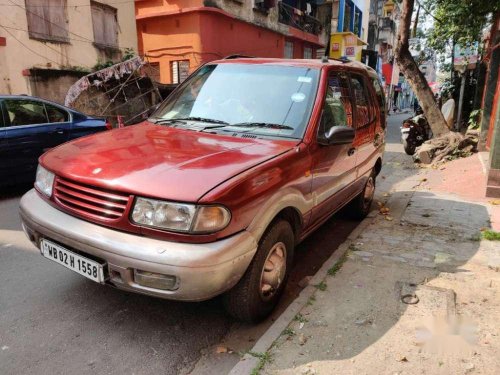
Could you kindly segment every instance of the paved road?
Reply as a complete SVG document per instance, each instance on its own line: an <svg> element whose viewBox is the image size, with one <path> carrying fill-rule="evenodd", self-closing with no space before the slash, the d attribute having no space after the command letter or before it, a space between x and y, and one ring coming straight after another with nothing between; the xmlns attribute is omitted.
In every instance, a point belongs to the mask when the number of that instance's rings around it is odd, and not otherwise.
<svg viewBox="0 0 500 375"><path fill-rule="evenodd" d="M202 351L219 343L230 333L232 337L240 337L249 342L241 343L240 347L250 347L254 338L247 340L252 333L248 326L238 324L225 315L219 299L201 303L178 303L132 294L101 286L41 257L22 232L18 215L18 204L25 187L0 194L0 374L7 374L154 374L175 374L188 371L200 357ZM304 276L313 274L355 227L356 223L336 215L297 249L297 257L290 284L281 310L301 291L298 283ZM389 126L389 141L397 141L402 116L393 116Z"/></svg>

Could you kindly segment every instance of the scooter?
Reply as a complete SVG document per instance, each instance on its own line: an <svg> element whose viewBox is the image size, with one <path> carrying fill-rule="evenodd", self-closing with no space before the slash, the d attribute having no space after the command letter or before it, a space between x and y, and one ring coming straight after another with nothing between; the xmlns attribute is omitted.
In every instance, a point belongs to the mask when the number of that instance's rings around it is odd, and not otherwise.
<svg viewBox="0 0 500 375"><path fill-rule="evenodd" d="M402 123L401 130L401 138L405 152L409 155L413 155L415 153L415 149L423 143L432 137L432 132L428 123L423 113L421 113L414 117L409 118Z"/></svg>

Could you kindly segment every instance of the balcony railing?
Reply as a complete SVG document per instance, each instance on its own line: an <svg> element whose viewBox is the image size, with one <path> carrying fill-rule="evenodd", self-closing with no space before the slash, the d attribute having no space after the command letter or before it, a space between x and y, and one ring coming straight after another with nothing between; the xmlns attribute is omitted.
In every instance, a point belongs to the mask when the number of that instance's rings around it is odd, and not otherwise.
<svg viewBox="0 0 500 375"><path fill-rule="evenodd" d="M391 29L391 31L395 31L395 23L391 18L387 17L383 17L379 18L379 27L385 29Z"/></svg>
<svg viewBox="0 0 500 375"><path fill-rule="evenodd" d="M279 22L293 27L302 30L302 31L316 35L320 34L322 30L322 26L320 21L314 17L306 14L306 13L298 9L288 5L282 2L279 2Z"/></svg>

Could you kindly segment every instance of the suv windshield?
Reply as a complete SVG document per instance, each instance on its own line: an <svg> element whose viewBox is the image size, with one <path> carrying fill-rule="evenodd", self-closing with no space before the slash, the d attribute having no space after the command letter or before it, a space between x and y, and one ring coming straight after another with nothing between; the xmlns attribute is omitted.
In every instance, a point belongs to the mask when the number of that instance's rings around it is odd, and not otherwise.
<svg viewBox="0 0 500 375"><path fill-rule="evenodd" d="M308 122L315 97L318 80L319 71L312 68L274 65L240 64L212 64L203 67L187 80L174 94L167 98L150 120L159 123L166 123L181 127L192 127L187 121L204 122L204 129L217 129L222 131L241 132L272 136L301 138Z"/></svg>

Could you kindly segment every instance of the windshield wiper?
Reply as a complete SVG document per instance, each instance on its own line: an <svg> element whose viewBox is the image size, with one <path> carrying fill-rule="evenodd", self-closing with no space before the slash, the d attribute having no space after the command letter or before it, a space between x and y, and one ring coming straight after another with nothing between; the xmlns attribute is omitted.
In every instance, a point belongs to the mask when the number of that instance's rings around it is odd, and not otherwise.
<svg viewBox="0 0 500 375"><path fill-rule="evenodd" d="M238 123L229 125L232 127L239 127L260 128L268 128L272 129L289 130L295 130L294 128L287 125L278 124L262 122L245 122L241 123Z"/></svg>
<svg viewBox="0 0 500 375"><path fill-rule="evenodd" d="M170 122L177 122L184 123L186 122L181 119L171 119L155 118L151 118L147 120L155 124L162 124Z"/></svg>
<svg viewBox="0 0 500 375"><path fill-rule="evenodd" d="M222 124L227 125L228 123L224 121L215 119L200 117L186 117L182 118L174 118L170 120L189 121L196 121L209 123Z"/></svg>
<svg viewBox="0 0 500 375"><path fill-rule="evenodd" d="M159 124L171 122L180 122L184 123L187 121L196 121L208 123L212 123L219 124L228 125L228 123L224 121L220 120L207 118L199 117L185 117L181 118L172 118L168 119L156 118L154 123Z"/></svg>

